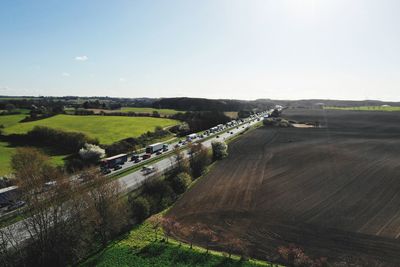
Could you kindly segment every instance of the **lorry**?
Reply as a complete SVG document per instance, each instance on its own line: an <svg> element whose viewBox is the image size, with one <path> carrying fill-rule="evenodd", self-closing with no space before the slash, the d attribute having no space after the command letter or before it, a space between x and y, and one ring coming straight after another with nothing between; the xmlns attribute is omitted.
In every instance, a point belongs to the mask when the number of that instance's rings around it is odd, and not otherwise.
<svg viewBox="0 0 400 267"><path fill-rule="evenodd" d="M147 147L146 148L146 153L150 154L157 153L159 151L168 151L168 144L158 143L154 143L156 144L152 144Z"/></svg>
<svg viewBox="0 0 400 267"><path fill-rule="evenodd" d="M101 160L101 167L104 168L113 168L117 165L123 165L128 159L128 155L126 154L120 154Z"/></svg>

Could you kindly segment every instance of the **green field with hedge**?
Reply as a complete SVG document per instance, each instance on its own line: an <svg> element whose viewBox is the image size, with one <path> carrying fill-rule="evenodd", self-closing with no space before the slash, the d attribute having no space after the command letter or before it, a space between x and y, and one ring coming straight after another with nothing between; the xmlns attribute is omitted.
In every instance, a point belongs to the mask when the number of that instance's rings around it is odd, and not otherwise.
<svg viewBox="0 0 400 267"><path fill-rule="evenodd" d="M89 137L96 138L103 144L110 144L119 140L130 137L137 137L148 131L154 131L157 126L164 127L172 126L178 124L178 121L164 118L140 117L108 116L85 116L63 115L57 115L52 117L35 121L20 123L10 123L4 130L5 134L13 134L11 133L24 134L31 130L36 126L41 126L73 132L80 132L88 135Z"/></svg>

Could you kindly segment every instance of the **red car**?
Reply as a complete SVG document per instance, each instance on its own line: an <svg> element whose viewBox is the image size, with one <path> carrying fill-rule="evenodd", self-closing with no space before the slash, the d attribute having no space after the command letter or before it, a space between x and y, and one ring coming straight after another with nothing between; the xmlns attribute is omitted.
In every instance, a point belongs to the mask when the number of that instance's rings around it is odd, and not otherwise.
<svg viewBox="0 0 400 267"><path fill-rule="evenodd" d="M149 153L147 153L143 155L142 158L143 160L147 159L151 157L151 154Z"/></svg>

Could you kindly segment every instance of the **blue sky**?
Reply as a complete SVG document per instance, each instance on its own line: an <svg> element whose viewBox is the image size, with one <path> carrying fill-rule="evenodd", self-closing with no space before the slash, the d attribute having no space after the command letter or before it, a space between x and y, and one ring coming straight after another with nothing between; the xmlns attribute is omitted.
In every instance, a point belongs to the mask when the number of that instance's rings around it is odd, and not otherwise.
<svg viewBox="0 0 400 267"><path fill-rule="evenodd" d="M267 1L237 0L126 1L44 0L36 1L14 0L1 0L0 5L0 95L51 95L55 96L72 95L89 96L94 95L136 97L166 97L179 96L250 99L262 98L289 99L311 98L400 100L400 15L400 1L379 0L291 0Z"/></svg>

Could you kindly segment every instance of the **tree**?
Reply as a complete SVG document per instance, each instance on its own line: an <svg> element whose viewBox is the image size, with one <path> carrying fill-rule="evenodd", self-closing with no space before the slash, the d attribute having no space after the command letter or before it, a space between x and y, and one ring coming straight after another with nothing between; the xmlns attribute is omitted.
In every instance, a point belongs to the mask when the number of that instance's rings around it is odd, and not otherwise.
<svg viewBox="0 0 400 267"><path fill-rule="evenodd" d="M76 219L75 215L82 214L82 209L78 209L74 202L74 196L81 196L82 194L74 194L74 189L69 180L64 174L57 169L51 166L47 157L37 150L32 148L19 148L12 158L11 163L17 184L19 188L22 200L26 203L24 211L27 218L20 222L21 228L16 231L9 231L14 244L22 249L19 243L25 240L21 240L17 234L21 231L28 233L29 237L29 241L26 248L24 246L25 264L32 266L53 266L64 265L69 262L70 264L75 258L75 250L79 248L78 244L83 244L78 240L85 236L81 227L84 221Z"/></svg>
<svg viewBox="0 0 400 267"><path fill-rule="evenodd" d="M154 229L155 241L159 240L158 239L158 232L162 222L162 218L161 215L152 215L154 216L150 217L149 221L152 226L153 231Z"/></svg>
<svg viewBox="0 0 400 267"><path fill-rule="evenodd" d="M189 174L187 173L180 173L176 175L174 175L170 178L169 179L170 184L172 188L176 194L180 194L184 193L190 184L191 182L191 178Z"/></svg>
<svg viewBox="0 0 400 267"><path fill-rule="evenodd" d="M180 148L176 148L173 152L175 160L175 169L176 173L186 172L186 174L189 170L189 166L188 161L185 157L183 153L178 149Z"/></svg>
<svg viewBox="0 0 400 267"><path fill-rule="evenodd" d="M234 237L226 237L226 241L224 243L228 251L228 256L230 260L232 254L234 251L243 252L244 248L244 244L242 240L238 238Z"/></svg>
<svg viewBox="0 0 400 267"><path fill-rule="evenodd" d="M228 153L227 150L227 146L225 142L221 142L215 141L216 142L212 142L212 146L213 158L215 160L219 160L224 158L227 157Z"/></svg>
<svg viewBox="0 0 400 267"><path fill-rule="evenodd" d="M189 160L191 171L193 177L196 178L200 177L204 172L210 161L210 159L208 151L201 143L196 143L198 144L191 145L189 149L189 151L190 155Z"/></svg>
<svg viewBox="0 0 400 267"><path fill-rule="evenodd" d="M133 199L130 195L128 199L128 200L130 204L132 212L132 215L141 222L142 221L147 218L150 214L150 204L146 198L142 197L138 197Z"/></svg>
<svg viewBox="0 0 400 267"><path fill-rule="evenodd" d="M183 226L181 229L181 231L185 237L189 240L190 244L190 249L194 248L193 247L193 243L196 239L199 231L202 227L202 224L198 223L193 224L195 225Z"/></svg>
<svg viewBox="0 0 400 267"><path fill-rule="evenodd" d="M15 109L16 108L14 104L8 103L5 105L5 109L8 111L11 111Z"/></svg>
<svg viewBox="0 0 400 267"><path fill-rule="evenodd" d="M206 225L202 225L198 231L198 236L199 240L205 244L206 249L206 253L207 255L209 251L209 247L211 243L218 241L218 238L215 232L210 228Z"/></svg>
<svg viewBox="0 0 400 267"><path fill-rule="evenodd" d="M98 146L93 144L85 143L84 147L83 147L79 150L79 154L81 158L90 162L94 163L98 161L99 161L99 159L105 156L105 150Z"/></svg>
<svg viewBox="0 0 400 267"><path fill-rule="evenodd" d="M105 246L109 240L111 240L116 234L120 233L121 229L127 224L128 216L128 210L126 201L122 198L119 197L121 190L121 184L116 180L111 181L100 173L98 169L91 169L87 171L87 184L89 189L86 195L86 203L89 216L92 223L92 228L99 237L102 245Z"/></svg>

